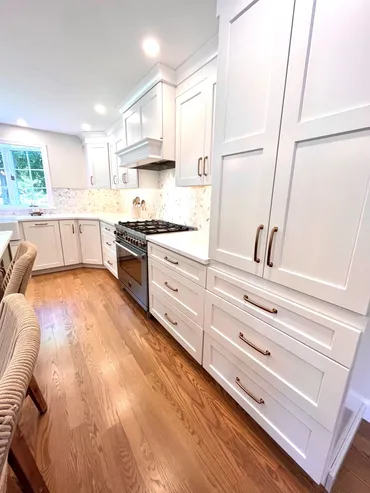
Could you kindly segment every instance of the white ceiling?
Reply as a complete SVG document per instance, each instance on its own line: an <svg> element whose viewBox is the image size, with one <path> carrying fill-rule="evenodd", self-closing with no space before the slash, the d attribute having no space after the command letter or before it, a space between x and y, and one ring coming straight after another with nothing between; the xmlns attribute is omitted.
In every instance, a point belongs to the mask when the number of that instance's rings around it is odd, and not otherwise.
<svg viewBox="0 0 370 493"><path fill-rule="evenodd" d="M81 123L90 123L93 130L103 130L119 117L116 106L144 75L159 61L173 68L177 67L217 33L216 0L4 0L0 0L0 122L14 124L18 118L23 118L34 128L74 134L81 133ZM147 58L141 48L141 41L148 36L155 37L161 44L161 55L156 59ZM107 108L107 115L98 115L92 107L97 103L103 103Z"/></svg>

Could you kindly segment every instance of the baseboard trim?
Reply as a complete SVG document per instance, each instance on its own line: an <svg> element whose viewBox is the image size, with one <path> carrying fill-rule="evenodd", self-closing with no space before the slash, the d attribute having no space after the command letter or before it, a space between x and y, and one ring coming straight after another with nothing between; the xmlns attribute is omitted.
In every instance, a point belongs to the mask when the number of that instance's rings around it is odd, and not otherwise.
<svg viewBox="0 0 370 493"><path fill-rule="evenodd" d="M101 269L105 269L107 268L103 265L89 264L73 264L75 265L64 266L48 269L43 269L35 271L32 272L32 277L35 276L44 274L61 272L70 270L74 270L80 268L90 268Z"/></svg>
<svg viewBox="0 0 370 493"><path fill-rule="evenodd" d="M330 492L333 486L337 476L340 469L353 440L356 433L367 408L365 403L363 401L357 413L355 414L352 422L348 429L348 431L329 470L326 481L324 485L326 491Z"/></svg>
<svg viewBox="0 0 370 493"><path fill-rule="evenodd" d="M370 399L364 399L364 404L366 407L363 417L366 421L370 422Z"/></svg>

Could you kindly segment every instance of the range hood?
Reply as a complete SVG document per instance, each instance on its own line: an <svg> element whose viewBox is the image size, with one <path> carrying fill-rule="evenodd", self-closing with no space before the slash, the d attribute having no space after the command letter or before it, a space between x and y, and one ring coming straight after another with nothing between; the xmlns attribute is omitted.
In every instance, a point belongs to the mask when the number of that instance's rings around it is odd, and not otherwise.
<svg viewBox="0 0 370 493"><path fill-rule="evenodd" d="M164 158L163 155L163 139L145 138L139 141L116 152L116 154L119 158L120 161L119 166L124 168L145 169L154 170L158 171L175 167L175 162Z"/></svg>

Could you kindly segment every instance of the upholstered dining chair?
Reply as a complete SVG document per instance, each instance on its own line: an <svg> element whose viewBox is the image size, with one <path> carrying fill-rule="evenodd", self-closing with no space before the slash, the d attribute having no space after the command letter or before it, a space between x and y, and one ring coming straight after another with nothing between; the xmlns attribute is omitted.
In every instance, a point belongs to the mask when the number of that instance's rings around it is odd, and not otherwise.
<svg viewBox="0 0 370 493"><path fill-rule="evenodd" d="M9 464L19 482L22 491L29 491L33 493L48 493L48 489L20 430L18 424L18 420L22 404L27 392L36 362L40 345L40 331L38 323L32 308L22 294L13 294L3 298L0 307L0 493L6 493L7 489L8 468ZM8 491L20 491L12 476L9 475Z"/></svg>
<svg viewBox="0 0 370 493"><path fill-rule="evenodd" d="M0 286L0 299L1 299L11 294L20 293L24 295L26 291L31 274L35 259L37 254L37 247L31 243L23 240L19 245L15 255L6 272ZM47 411L47 405L45 400L34 376L32 376L29 387L28 392L36 407L41 414Z"/></svg>

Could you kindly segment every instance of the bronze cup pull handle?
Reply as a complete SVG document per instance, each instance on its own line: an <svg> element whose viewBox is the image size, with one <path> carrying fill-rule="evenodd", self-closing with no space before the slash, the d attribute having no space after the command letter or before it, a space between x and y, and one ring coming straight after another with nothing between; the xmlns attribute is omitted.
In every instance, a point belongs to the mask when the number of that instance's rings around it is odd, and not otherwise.
<svg viewBox="0 0 370 493"><path fill-rule="evenodd" d="M241 382L239 377L236 377L235 379L235 383L250 397L257 403L261 405L265 403L265 402L262 398L258 398L256 397L248 390L246 388Z"/></svg>
<svg viewBox="0 0 370 493"><path fill-rule="evenodd" d="M274 227L271 231L269 240L267 258L267 264L269 267L273 267L273 263L271 260L271 256L273 243L274 237L276 232L278 232L278 227Z"/></svg>
<svg viewBox="0 0 370 493"><path fill-rule="evenodd" d="M257 228L256 232L254 250L254 260L256 263L260 263L260 259L258 256L258 247L259 243L260 233L264 228L264 224L260 224Z"/></svg>

